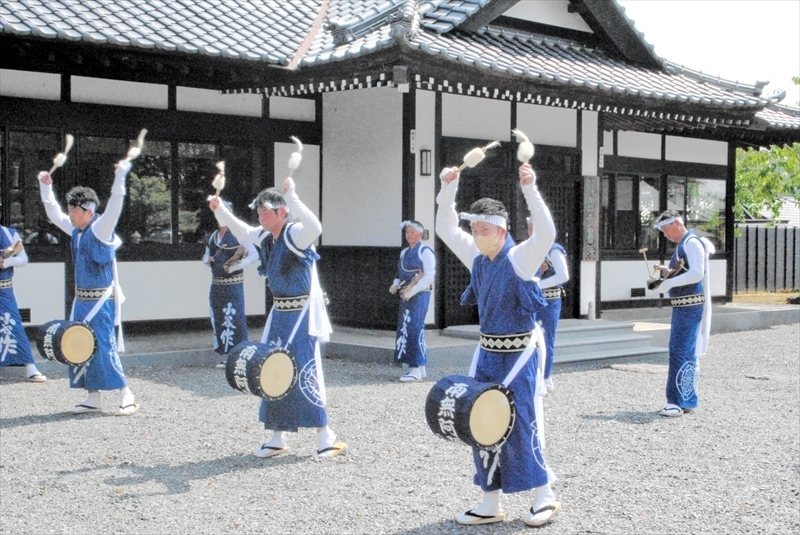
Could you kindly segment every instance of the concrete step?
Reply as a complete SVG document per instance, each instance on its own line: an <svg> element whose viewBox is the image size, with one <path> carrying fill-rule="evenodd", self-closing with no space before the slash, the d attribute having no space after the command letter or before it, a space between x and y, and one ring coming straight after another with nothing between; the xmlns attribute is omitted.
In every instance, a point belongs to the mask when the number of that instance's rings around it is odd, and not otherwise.
<svg viewBox="0 0 800 535"><path fill-rule="evenodd" d="M650 347L652 344L652 337L648 335L634 334L625 335L602 338L588 338L566 341L560 340L557 332L555 343L555 355L568 355L586 353L610 353L616 351L624 351L630 349L637 349Z"/></svg>
<svg viewBox="0 0 800 535"><path fill-rule="evenodd" d="M666 364L669 354L667 348L647 346L647 347L624 349L617 349L606 352L600 352L594 351L564 355L556 352L554 363L565 363L595 360L610 359L630 357L638 357L650 359L653 358L663 359Z"/></svg>

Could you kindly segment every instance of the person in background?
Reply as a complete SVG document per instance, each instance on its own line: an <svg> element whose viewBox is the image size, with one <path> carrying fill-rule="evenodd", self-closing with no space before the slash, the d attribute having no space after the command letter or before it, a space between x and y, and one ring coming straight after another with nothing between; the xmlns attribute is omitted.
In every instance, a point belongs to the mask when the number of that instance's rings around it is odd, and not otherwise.
<svg viewBox="0 0 800 535"><path fill-rule="evenodd" d="M667 210L658 217L654 225L666 238L677 245L668 266L656 266L659 276L648 280L648 288L669 294L672 306L668 374L666 389L666 405L658 414L667 417L676 417L696 409L698 405L698 392L699 370L698 357L706 354L709 344L711 317L711 304L709 258L716 250L708 239L698 237L693 230L687 229L680 213L674 210Z"/></svg>
<svg viewBox="0 0 800 535"><path fill-rule="evenodd" d="M408 367L407 373L399 378L401 382L422 381L426 376L427 350L425 342L424 324L436 270L436 259L433 250L420 242L425 230L419 221L404 221L400 225L409 246L401 251L396 276L389 290L393 294L399 293L400 299L395 347L395 359Z"/></svg>
<svg viewBox="0 0 800 535"><path fill-rule="evenodd" d="M23 266L29 262L21 239L16 230L0 225L0 366L25 366L27 381L37 383L46 382L46 378L36 367L29 341L25 331L12 286L12 279L15 267Z"/></svg>
<svg viewBox="0 0 800 535"><path fill-rule="evenodd" d="M547 301L548 306L542 310L538 317L543 330L546 346L546 360L544 372L545 386L548 393L555 389L552 377L552 370L554 359L554 345L557 327L562 307L563 285L569 280L568 266L564 247L558 243L553 243L537 275L540 279L539 284ZM527 218L528 235L533 234L533 222L531 217Z"/></svg>
<svg viewBox="0 0 800 535"><path fill-rule="evenodd" d="M212 280L209 296L210 314L214 339L214 349L221 356L226 356L232 348L241 342L248 340L247 321L245 312L244 275L243 268L258 260L258 254L254 245L248 242L241 244L226 226L219 226L208 239L202 261L211 268ZM215 366L221 369L225 368L226 360L224 359ZM232 205L225 200L226 207L232 214Z"/></svg>

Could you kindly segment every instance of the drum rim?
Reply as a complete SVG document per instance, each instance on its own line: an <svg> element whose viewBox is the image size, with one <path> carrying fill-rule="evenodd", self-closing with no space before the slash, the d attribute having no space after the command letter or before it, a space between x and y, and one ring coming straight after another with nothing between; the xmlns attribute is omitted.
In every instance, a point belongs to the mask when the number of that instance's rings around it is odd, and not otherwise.
<svg viewBox="0 0 800 535"><path fill-rule="evenodd" d="M275 348L266 354L259 369L258 378L258 391L260 392L260 396L270 401L277 401L282 399L289 395L296 384L299 376L299 372L296 358L294 356L288 349L282 348ZM261 386L261 375L263 368L263 364L266 363L269 358L276 353L281 353L288 356L293 365L293 371L290 383L285 392L278 396L271 396L266 393Z"/></svg>

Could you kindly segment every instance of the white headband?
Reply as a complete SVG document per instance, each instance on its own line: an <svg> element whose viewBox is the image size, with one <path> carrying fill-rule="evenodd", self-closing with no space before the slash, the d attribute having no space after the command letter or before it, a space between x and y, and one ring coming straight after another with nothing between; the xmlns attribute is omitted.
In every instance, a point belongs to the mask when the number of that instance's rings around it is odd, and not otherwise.
<svg viewBox="0 0 800 535"><path fill-rule="evenodd" d="M682 223L684 222L680 216L674 216L656 222L653 225L654 228L660 230L664 227L676 221L680 221Z"/></svg>
<svg viewBox="0 0 800 535"><path fill-rule="evenodd" d="M90 210L94 213L96 213L96 208L97 206L95 202L90 201L80 205L80 207L87 211Z"/></svg>
<svg viewBox="0 0 800 535"><path fill-rule="evenodd" d="M400 229L405 229L405 227L409 226L421 233L424 233L424 228L420 225L409 220L405 221L403 221L400 225Z"/></svg>
<svg viewBox="0 0 800 535"><path fill-rule="evenodd" d="M464 213L460 213L459 216L461 220L468 220L472 223L479 222L483 222L495 225L504 229L508 228L507 227L507 222L505 218L499 215L473 214Z"/></svg>
<svg viewBox="0 0 800 535"><path fill-rule="evenodd" d="M268 201L264 201L260 206L271 210L276 210L281 207L286 205L274 205ZM259 199L255 198L248 206L252 209L256 209L257 207L257 200Z"/></svg>
<svg viewBox="0 0 800 535"><path fill-rule="evenodd" d="M526 217L526 224L528 225L532 225L534 222L533 218L531 216L527 216L529 217Z"/></svg>

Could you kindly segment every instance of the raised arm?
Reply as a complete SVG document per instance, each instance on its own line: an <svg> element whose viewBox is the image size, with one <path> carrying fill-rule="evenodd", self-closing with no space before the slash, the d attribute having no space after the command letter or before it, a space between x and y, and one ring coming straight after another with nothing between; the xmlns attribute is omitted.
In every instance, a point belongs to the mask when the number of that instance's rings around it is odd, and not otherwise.
<svg viewBox="0 0 800 535"><path fill-rule="evenodd" d="M295 223L289 230L292 241L299 249L304 249L312 244L322 233L321 221L300 201L295 189L295 183L290 176L284 180L283 187L284 197L287 207L292 219Z"/></svg>
<svg viewBox="0 0 800 535"><path fill-rule="evenodd" d="M555 239L555 227L549 210L535 185L535 175L530 164L523 164L520 168L520 180L523 194L530 212L533 224L534 232L529 238L518 245L513 247L508 254L517 275L526 280L533 278L538 270Z"/></svg>
<svg viewBox="0 0 800 535"><path fill-rule="evenodd" d="M52 178L48 172L44 171L39 173L38 178L40 185L40 195L47 215L51 222L67 234L71 235L74 228L70 221L69 216L63 212L55 198L52 188Z"/></svg>
<svg viewBox="0 0 800 535"><path fill-rule="evenodd" d="M438 206L436 217L436 232L443 241L468 269L472 268L474 258L480 254L471 234L464 232L458 225L458 216L455 209L455 197L458 187L459 173L456 167L443 169L440 175L443 186L436 199Z"/></svg>
<svg viewBox="0 0 800 535"><path fill-rule="evenodd" d="M122 210L126 189L125 184L127 175L132 166L131 162L124 160L120 160L115 166L115 177L111 192L111 196L102 215L101 214L92 227L94 234L104 241L111 241Z"/></svg>
<svg viewBox="0 0 800 535"><path fill-rule="evenodd" d="M249 243L252 244L259 244L262 238L263 230L260 226L256 227L248 225L235 217L217 197L213 197L209 202L209 206L212 210L220 226L227 226L241 244Z"/></svg>

